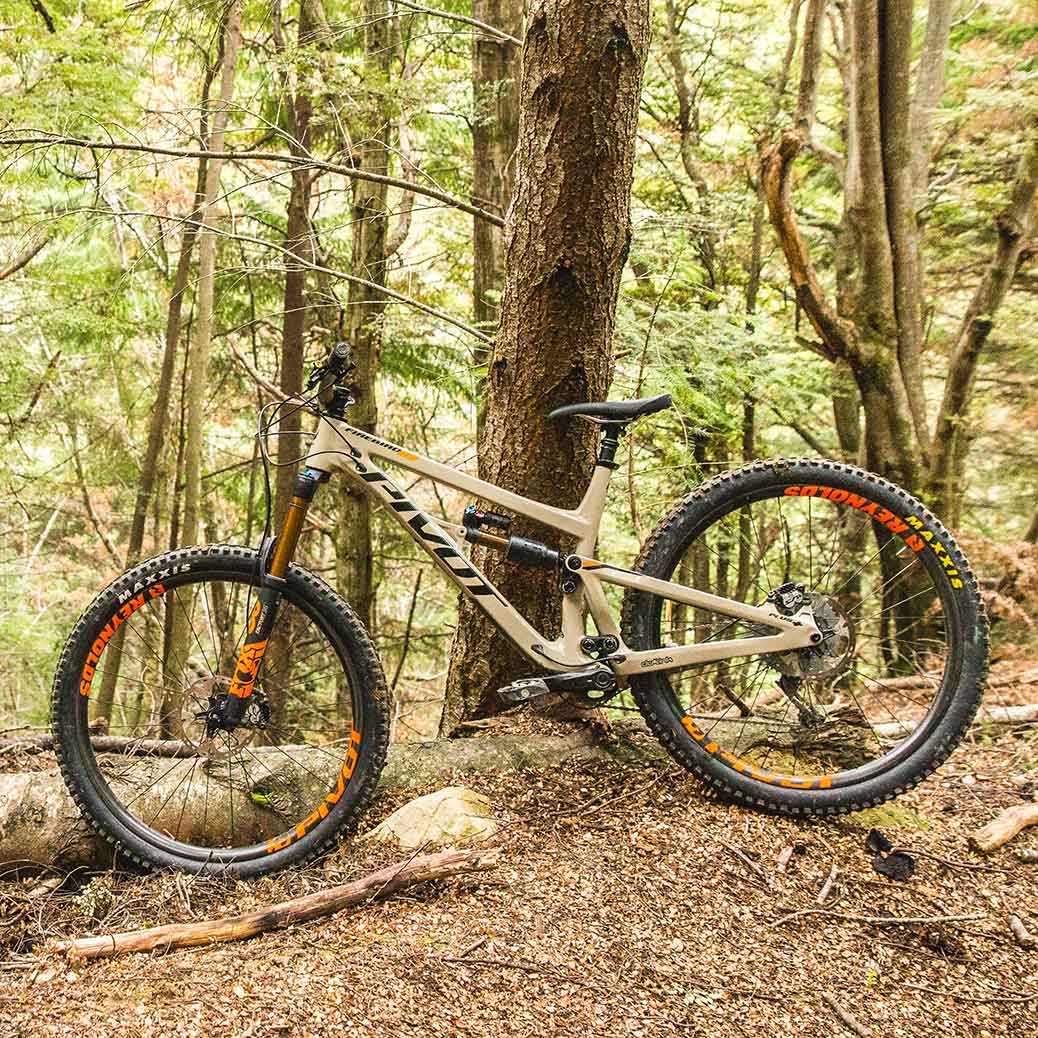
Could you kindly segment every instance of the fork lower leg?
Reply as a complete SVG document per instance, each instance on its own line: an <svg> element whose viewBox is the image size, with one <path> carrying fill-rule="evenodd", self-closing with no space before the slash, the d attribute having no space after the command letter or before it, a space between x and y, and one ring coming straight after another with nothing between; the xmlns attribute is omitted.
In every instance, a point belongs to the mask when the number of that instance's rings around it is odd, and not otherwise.
<svg viewBox="0 0 1038 1038"><path fill-rule="evenodd" d="M318 485L329 477L321 470L305 468L297 475L289 508L276 540L269 570L262 575L262 585L247 623L246 633L238 656L223 713L224 727L230 730L240 722L248 698L252 695L263 659L276 621L285 582L285 576L294 555L306 516Z"/></svg>

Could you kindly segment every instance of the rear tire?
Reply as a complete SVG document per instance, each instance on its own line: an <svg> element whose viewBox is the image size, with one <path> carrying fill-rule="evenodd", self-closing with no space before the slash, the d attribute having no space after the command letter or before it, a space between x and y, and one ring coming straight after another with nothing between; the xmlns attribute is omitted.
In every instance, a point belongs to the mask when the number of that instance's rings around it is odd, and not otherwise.
<svg viewBox="0 0 1038 1038"><path fill-rule="evenodd" d="M787 550L785 578L805 578L806 559L820 551L811 531L811 508L839 516L837 526L862 515L863 559L879 543L874 559L889 547L906 569L920 563L909 592L899 591L901 611L927 580L933 587L929 613L916 603L919 618L906 626L916 627L928 661L942 660L943 672L902 669L900 678L865 677L862 686L878 698L886 697L886 710L904 709L894 737L902 740L883 754L884 741L876 736L877 758L832 775L772 772L710 733L710 724L725 731L726 716L747 723L765 712L752 704L727 705L717 691L719 682L692 676L702 703L711 695L712 712L680 703L682 677L674 672L654 672L631 677L631 690L646 722L676 761L718 790L755 807L788 814L834 814L858 810L895 797L922 781L948 757L968 728L978 708L987 671L988 639L986 618L968 562L946 529L922 504L886 480L851 466L826 461L782 460L757 463L710 480L678 503L652 533L634 568L654 578L682 582L732 597L733 557L742 550L731 534L750 531L763 556L802 529L782 519L762 532L754 525L737 526L740 517L784 503L795 497L815 500L786 503L808 511L808 540ZM623 603L623 634L628 647L637 650L660 648L667 643L662 599L629 589ZM832 703L866 666L853 654L869 652L881 662L898 652L879 645L877 636L860 634L841 670L834 664L827 691ZM683 581L676 573L689 552L700 551L699 573L720 572L721 564L695 545L712 545L722 545L726 560L722 587L696 582L687 561ZM886 603L897 580L887 578L888 569L847 612L854 618L885 624L860 608L866 601ZM927 713L917 716L925 705L904 707L887 689L912 689L919 680L936 686ZM796 668L795 652L785 657L757 657L773 679ZM856 717L868 716L861 745L878 730L875 709L860 708ZM760 606L767 590L750 588L742 600ZM900 695L915 704L926 691ZM767 563L757 565L757 577L768 576ZM768 741L758 730L745 741ZM723 528L728 541L710 541ZM752 630L723 637L752 637ZM839 532L832 534L839 548L844 543ZM897 639L896 624L886 629Z"/></svg>

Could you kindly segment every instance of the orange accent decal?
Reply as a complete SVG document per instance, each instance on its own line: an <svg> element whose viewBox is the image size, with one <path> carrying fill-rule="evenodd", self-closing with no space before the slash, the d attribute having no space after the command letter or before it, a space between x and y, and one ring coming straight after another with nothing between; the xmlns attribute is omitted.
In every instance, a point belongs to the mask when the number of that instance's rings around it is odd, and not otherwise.
<svg viewBox="0 0 1038 1038"><path fill-rule="evenodd" d="M269 841L266 846L266 852L270 854L283 849L305 836L312 828L328 815L329 811L339 802L357 765L361 736L357 729L352 729L346 756L341 769L336 785L307 817L293 829Z"/></svg>
<svg viewBox="0 0 1038 1038"><path fill-rule="evenodd" d="M599 567L603 565L600 561L593 559L586 559L582 561L581 568L585 568L587 569Z"/></svg>
<svg viewBox="0 0 1038 1038"><path fill-rule="evenodd" d="M261 641L247 642L243 645L236 664L234 678L229 689L229 694L242 698L248 698L252 693L260 665L264 656L268 643L266 639Z"/></svg>
<svg viewBox="0 0 1038 1038"><path fill-rule="evenodd" d="M690 715L684 715L681 720L683 726L693 738L709 753L737 771L745 774L757 781L792 789L827 789L832 787L832 776L807 777L786 775L762 770L723 749L715 741L707 741L707 736Z"/></svg>
<svg viewBox="0 0 1038 1038"><path fill-rule="evenodd" d="M399 450L398 453L400 457L406 460L411 461L417 461L418 459L417 455L414 454L405 450Z"/></svg>

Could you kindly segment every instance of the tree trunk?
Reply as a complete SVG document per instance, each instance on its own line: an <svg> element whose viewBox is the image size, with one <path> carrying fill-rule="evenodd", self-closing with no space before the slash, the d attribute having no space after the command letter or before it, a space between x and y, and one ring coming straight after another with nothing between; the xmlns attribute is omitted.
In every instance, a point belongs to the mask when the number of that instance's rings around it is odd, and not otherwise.
<svg viewBox="0 0 1038 1038"><path fill-rule="evenodd" d="M996 314L1012 285L1025 241L1035 228L1035 201L1038 190L1038 120L1032 120L1029 138L1019 162L1008 205L995 218L997 241L993 257L965 313L950 362L942 405L935 432L930 478L935 508L953 524L958 522L962 495L961 470L965 457L966 421L971 401L979 358L993 326Z"/></svg>
<svg viewBox="0 0 1038 1038"><path fill-rule="evenodd" d="M514 167L512 159L516 145L519 101L519 63L515 45L509 41L478 32L472 39L472 82L474 106L472 129L473 162L472 191L473 203L504 217L512 196ZM504 271L503 235L501 229L478 217L473 221L473 281L474 317L477 326L491 334L498 326ZM523 0L473 0L473 17L516 37L522 32ZM476 361L479 368L487 363L487 349L480 345Z"/></svg>
<svg viewBox="0 0 1038 1038"><path fill-rule="evenodd" d="M949 0L929 0L925 34L917 72L910 114L910 124L912 155L911 160L911 179L915 195L914 206L918 210L925 202L929 176L930 152L934 114L944 89L945 75L945 56L949 41L953 1Z"/></svg>
<svg viewBox="0 0 1038 1038"><path fill-rule="evenodd" d="M184 503L181 530L181 544L195 544L199 536L205 392L208 382L210 345L213 331L214 289L217 239L213 227L223 159L209 159L206 165L204 194L198 237L199 264L196 294L194 335L189 358L186 431L184 458ZM241 43L241 0L231 0L225 15L219 100L211 117L207 150L216 153L224 152L224 135L232 100L237 58ZM184 678L176 661L186 659L189 633L189 619L182 610L174 611L166 658L166 688L181 688ZM166 734L167 706L164 702L162 709L162 732Z"/></svg>
<svg viewBox="0 0 1038 1038"><path fill-rule="evenodd" d="M848 43L840 59L846 105L846 158L842 164L844 212L834 257L837 285L835 306L826 299L790 202L790 162L810 140L811 113L820 57L816 38L805 55L798 109L798 129L785 131L763 154L762 171L770 216L785 254L798 301L821 340L815 347L821 354L853 375L864 415L864 464L917 493L922 489L922 473L929 442L921 368L921 278L914 204L916 186L911 173L912 148L910 91L912 0L856 0L847 7ZM837 414L841 445L845 454L855 448L856 409L847 401L839 401ZM931 77L926 89L936 90Z"/></svg>
<svg viewBox="0 0 1038 1038"><path fill-rule="evenodd" d="M386 89L392 55L387 0L365 0L364 48L365 52L364 102L353 140L361 142L354 153L357 166L364 171L385 175L388 169L390 124L387 109ZM337 543L337 574L341 592L370 631L375 627L375 586L372 543L371 503L364 487L345 479L340 483L341 530ZM377 421L376 379L379 370L385 297L376 290L351 282L348 295L347 336L352 345L356 370L353 377L355 403L349 414L350 423L363 431L374 432ZM386 284L387 190L385 185L353 181L352 271L377 286Z"/></svg>
<svg viewBox="0 0 1038 1038"><path fill-rule="evenodd" d="M197 231L195 223L201 213L206 172L206 158L201 158L198 165L195 194L195 207L183 228L177 266L168 306L163 352L156 396L150 417L148 439L140 474L125 559L126 568L133 566L141 557L148 511L155 486L161 452L165 444L169 407L182 322L183 301L187 288ZM109 721L121 662L125 630L119 629L107 646L104 672L99 693L93 706L95 721ZM203 114L201 118L200 139L204 144L208 135L206 109L213 71L207 70L202 98Z"/></svg>
<svg viewBox="0 0 1038 1038"><path fill-rule="evenodd" d="M537 0L530 9L524 44L516 187L506 230L507 260L501 324L489 367L485 426L479 440L479 476L508 489L562 507L577 507L589 481L596 439L592 426L578 420L546 425L545 413L563 404L604 398L609 383L616 300L630 242L629 201L642 76L649 37L649 6L641 0ZM451 734L463 718L484 716L501 708L495 689L535 667L468 600L462 600L440 729ZM474 559L529 621L550 639L558 630L560 595L555 574L518 570L500 556L476 549Z"/></svg>
<svg viewBox="0 0 1038 1038"><path fill-rule="evenodd" d="M198 239L199 265L196 298L195 332L190 361L185 468L185 501L181 543L193 544L199 531L205 393L209 371L209 357L213 326L215 269L217 240L213 228L223 160L212 159L207 162L203 202ZM232 101L237 58L241 43L241 0L232 0L227 9L223 33L223 51L219 99L212 116L207 150L216 153L224 152L224 134Z"/></svg>

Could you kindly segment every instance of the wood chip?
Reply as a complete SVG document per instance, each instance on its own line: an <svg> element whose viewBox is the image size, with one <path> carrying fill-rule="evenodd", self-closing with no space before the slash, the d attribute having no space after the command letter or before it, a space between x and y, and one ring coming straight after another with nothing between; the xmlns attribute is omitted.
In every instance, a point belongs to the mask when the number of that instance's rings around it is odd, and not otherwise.
<svg viewBox="0 0 1038 1038"><path fill-rule="evenodd" d="M1036 940L1030 933L1020 917L1014 914L1009 914L1008 919L1009 927L1018 946L1026 950L1032 950L1036 945Z"/></svg>
<svg viewBox="0 0 1038 1038"><path fill-rule="evenodd" d="M823 905L828 898L838 873L837 865L833 864L827 878L817 896L816 901L817 905Z"/></svg>

